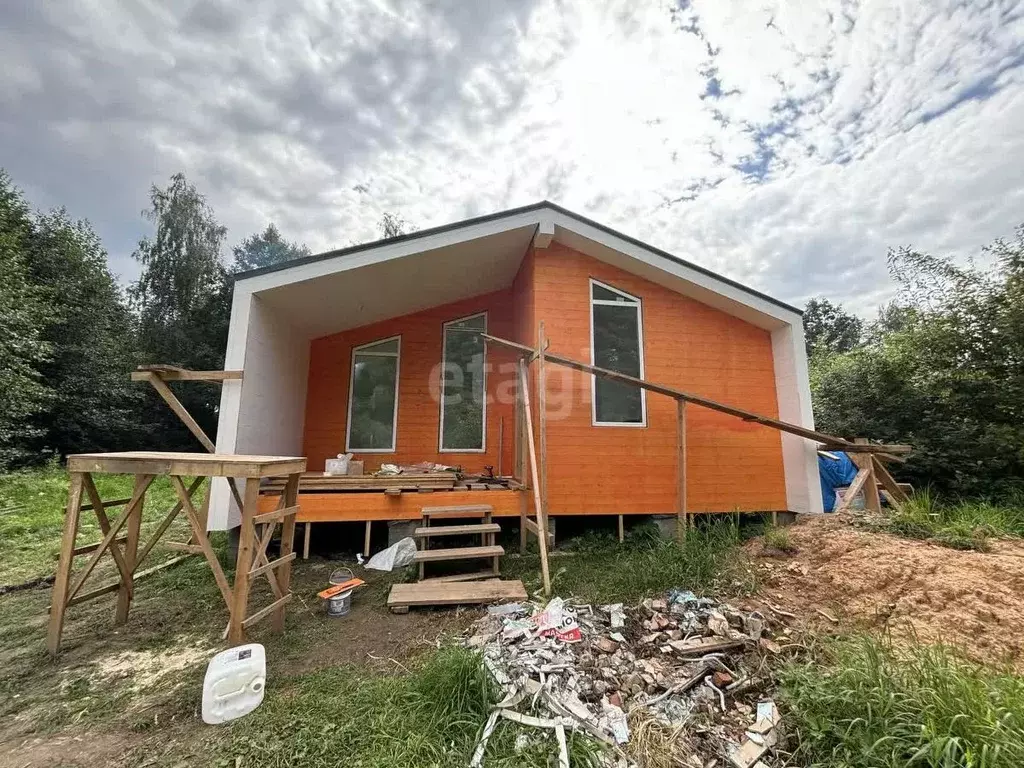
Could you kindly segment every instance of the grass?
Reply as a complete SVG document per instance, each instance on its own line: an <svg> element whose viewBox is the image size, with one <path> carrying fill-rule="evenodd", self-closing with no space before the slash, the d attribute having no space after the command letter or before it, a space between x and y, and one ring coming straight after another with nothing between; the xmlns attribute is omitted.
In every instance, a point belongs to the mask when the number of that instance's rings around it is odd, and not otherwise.
<svg viewBox="0 0 1024 768"><path fill-rule="evenodd" d="M794 756L796 764L837 768L928 766L936 768L1018 768L1024 764L1024 679L1006 672L974 665L947 647L918 645L898 650L884 639L859 637L837 640L821 648L811 660L789 666L781 674L786 723L798 733L798 745Z"/></svg>
<svg viewBox="0 0 1024 768"><path fill-rule="evenodd" d="M792 554L797 552L798 548L793 541L791 533L788 528L770 525L765 528L763 535L763 545L765 549L775 550L787 554Z"/></svg>
<svg viewBox="0 0 1024 768"><path fill-rule="evenodd" d="M956 549L990 550L990 538L1024 536L1024 499L1020 503L996 504L986 501L961 501L953 503L942 503L926 491L916 493L909 501L900 505L881 524L887 531L903 537L932 541Z"/></svg>
<svg viewBox="0 0 1024 768"><path fill-rule="evenodd" d="M353 768L421 766L465 766L497 694L474 653L455 647L444 647L424 658L407 673L393 676L366 676L365 671L346 666L320 670L294 679L286 689L271 695L253 715L229 725L230 740L220 748L218 765L270 768L299 765L315 768L343 765ZM513 742L519 727L500 724L489 742L485 763L489 766L547 766L556 749L553 739L538 742L517 754ZM578 737L570 744L572 765L593 765L593 745Z"/></svg>
<svg viewBox="0 0 1024 768"><path fill-rule="evenodd" d="M623 545L610 534L588 533L574 540L568 547L568 555L550 557L553 593L564 597L573 596L592 603L633 602L676 588L705 592L717 589L732 592L750 592L755 588L753 570L746 567L739 548L740 534L738 527L730 518L705 520L691 530L682 546L660 536L655 526L638 526L629 532ZM522 557L506 557L503 562L504 578L521 578L532 593L540 589L539 556L529 554Z"/></svg>

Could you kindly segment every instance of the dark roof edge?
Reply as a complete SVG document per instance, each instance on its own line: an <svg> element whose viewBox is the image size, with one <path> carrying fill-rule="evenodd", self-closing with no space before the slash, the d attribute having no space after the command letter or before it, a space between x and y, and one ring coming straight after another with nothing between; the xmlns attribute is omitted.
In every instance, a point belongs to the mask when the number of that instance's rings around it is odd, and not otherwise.
<svg viewBox="0 0 1024 768"><path fill-rule="evenodd" d="M288 269L298 266L369 250L385 245L390 245L451 231L470 226L547 208L674 262L801 316L804 311L771 296L692 262L681 258L551 202L545 201L467 219L398 236L303 257L279 264L238 273L231 276L233 282Z"/></svg>

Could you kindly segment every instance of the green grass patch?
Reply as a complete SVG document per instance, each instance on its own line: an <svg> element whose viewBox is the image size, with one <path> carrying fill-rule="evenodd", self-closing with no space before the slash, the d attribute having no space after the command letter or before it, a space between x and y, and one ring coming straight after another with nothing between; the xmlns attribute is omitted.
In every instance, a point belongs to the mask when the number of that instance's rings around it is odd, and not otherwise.
<svg viewBox="0 0 1024 768"><path fill-rule="evenodd" d="M764 548L778 551L787 554L791 554L795 553L799 550L793 541L790 529L779 526L770 525L765 528L763 535L763 544Z"/></svg>
<svg viewBox="0 0 1024 768"><path fill-rule="evenodd" d="M1005 504L997 504L982 500L942 503L925 490L916 494L908 501L895 508L890 516L879 523L883 528L896 535L914 539L929 540L955 549L990 550L990 538L1024 536L1024 500L1019 504L1013 500Z"/></svg>
<svg viewBox="0 0 1024 768"><path fill-rule="evenodd" d="M343 766L347 768L404 768L408 766L466 766L496 695L476 654L457 647L445 647L422 659L410 672L399 675L367 675L366 671L345 666L321 670L294 678L278 693L269 685L267 699L253 714L228 726L230 740L220 746L217 765L271 768L300 765L312 768ZM517 754L514 745L515 734L523 730L518 726L501 722L488 745L485 761L488 766L547 766L556 749L553 738L539 740ZM594 746L582 737L572 739L572 765L592 765Z"/></svg>
<svg viewBox="0 0 1024 768"><path fill-rule="evenodd" d="M789 666L782 671L782 700L786 707L787 728L797 734L796 764L837 768L928 766L936 768L1018 768L1024 764L1024 679L1005 672L974 665L947 647L916 645L908 649L896 649L884 639L857 637L835 641L820 648L815 658Z"/></svg>
<svg viewBox="0 0 1024 768"><path fill-rule="evenodd" d="M755 587L753 570L747 567L739 546L741 542L740 531L731 518L705 520L691 529L684 544L660 537L656 526L638 526L631 530L621 544L610 534L587 533L567 545L567 555L550 557L553 593L566 597L573 596L592 603L632 602L676 588L705 592L715 589L749 592ZM502 564L504 578L521 578L530 592L540 589L539 557L533 553L522 557L506 557Z"/></svg>

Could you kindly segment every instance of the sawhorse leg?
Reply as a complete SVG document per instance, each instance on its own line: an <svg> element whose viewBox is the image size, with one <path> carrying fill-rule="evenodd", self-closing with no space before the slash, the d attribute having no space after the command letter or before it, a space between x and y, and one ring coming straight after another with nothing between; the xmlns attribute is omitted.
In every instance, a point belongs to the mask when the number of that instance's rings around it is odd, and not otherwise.
<svg viewBox="0 0 1024 768"><path fill-rule="evenodd" d="M69 497L66 509L58 567L52 592L51 606L47 638L47 647L50 655L56 655L59 651L64 619L66 610L75 545L78 531L83 485L83 477L81 473L70 473Z"/></svg>

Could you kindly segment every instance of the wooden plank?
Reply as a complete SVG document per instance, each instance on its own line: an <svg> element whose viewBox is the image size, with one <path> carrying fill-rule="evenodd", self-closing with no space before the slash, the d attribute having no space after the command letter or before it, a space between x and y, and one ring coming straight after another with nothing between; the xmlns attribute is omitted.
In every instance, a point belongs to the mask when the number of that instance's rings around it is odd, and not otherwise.
<svg viewBox="0 0 1024 768"><path fill-rule="evenodd" d="M548 532L547 515L548 506L547 457L547 390L545 362L546 358L546 351L549 345L546 337L544 320L541 320L538 325L537 348L536 352L538 364L537 374L538 394L538 424L539 452L537 458L539 473L539 481L541 503L537 511L536 518L539 531L538 540L545 540L543 559L547 559Z"/></svg>
<svg viewBox="0 0 1024 768"><path fill-rule="evenodd" d="M884 444L867 442L859 443L847 443L840 444L827 443L819 447L824 450L836 450L851 453L867 453L890 454L892 460L903 461L902 455L913 453L913 446L902 444Z"/></svg>
<svg viewBox="0 0 1024 768"><path fill-rule="evenodd" d="M291 552L286 555L265 563L257 567L252 568L249 572L250 578L254 578L268 571L290 562L298 556L295 552Z"/></svg>
<svg viewBox="0 0 1024 768"><path fill-rule="evenodd" d="M244 372L240 370L202 371L193 371L172 366L150 365L139 366L136 371L131 373L131 381L147 381L149 376L156 374L164 381L203 381L216 382L242 380Z"/></svg>
<svg viewBox="0 0 1024 768"><path fill-rule="evenodd" d="M419 583L443 583L469 581L485 579L495 579L495 575L491 569L487 570L463 574L455 574L446 576L421 579Z"/></svg>
<svg viewBox="0 0 1024 768"><path fill-rule="evenodd" d="M98 549L102 542L96 542L94 543L75 547L72 553L76 556L93 552ZM114 540L114 544L123 545L127 539L123 536Z"/></svg>
<svg viewBox="0 0 1024 768"><path fill-rule="evenodd" d="M249 571L252 565L254 558L256 532L253 520L257 510L259 487L259 481L254 478L248 478L245 484L239 545L237 556L233 589L229 602L231 610L228 631L228 642L233 645L241 644L244 640L244 623L247 611L250 586Z"/></svg>
<svg viewBox="0 0 1024 768"><path fill-rule="evenodd" d="M782 421L721 403L693 394L606 369L594 366L556 354L545 353L546 360L572 369L676 398L681 398L700 406L736 417L746 421L753 422L822 443L828 448L846 450L855 444L842 438L811 430L798 425ZM480 335L486 341L518 352L524 355L532 355L537 352L531 347L484 333ZM897 446L895 451L891 446L871 444L858 449L866 453L872 451L898 453L903 446Z"/></svg>
<svg viewBox="0 0 1024 768"><path fill-rule="evenodd" d="M686 401L682 399L677 399L677 533L677 537L681 543L685 541L688 531L689 522L688 518L686 486L687 479L686 472L687 439L686 430Z"/></svg>
<svg viewBox="0 0 1024 768"><path fill-rule="evenodd" d="M167 549L173 551L191 554L203 554L203 549L201 545L192 543L171 541L173 542L165 542L163 546Z"/></svg>
<svg viewBox="0 0 1024 768"><path fill-rule="evenodd" d="M618 517L618 539L619 543L624 543L624 515L620 514L616 517Z"/></svg>
<svg viewBox="0 0 1024 768"><path fill-rule="evenodd" d="M499 533L501 529L500 525L495 523L489 524L474 524L445 526L423 527L415 528L413 536L427 538L437 536L464 535L468 534Z"/></svg>
<svg viewBox="0 0 1024 768"><path fill-rule="evenodd" d="M304 522L303 560L308 560L309 556L311 539L311 530L312 522Z"/></svg>
<svg viewBox="0 0 1024 768"><path fill-rule="evenodd" d="M231 590L219 561L210 544L206 532L202 527L188 491L180 477L175 475L170 477L171 483L177 494L193 532L214 575L215 580L230 611L231 605Z"/></svg>
<svg viewBox="0 0 1024 768"><path fill-rule="evenodd" d="M881 461L875 456L871 456L874 467L874 471L877 480L891 497L894 503L900 503L908 501L909 497L895 480Z"/></svg>
<svg viewBox="0 0 1024 768"><path fill-rule="evenodd" d="M145 498L145 491L154 478L147 475L135 475L132 496L133 500L128 508L132 510L132 514L127 524L126 542L122 554L125 563L127 574L123 579L119 590L115 612L115 625L122 625L127 622L134 591L134 573L137 568L137 563L141 533L141 525L144 512ZM111 546L111 554L118 552L118 546ZM97 509L97 515L101 510Z"/></svg>
<svg viewBox="0 0 1024 768"><path fill-rule="evenodd" d="M253 625L272 613L282 611L291 600L293 596L292 593L287 593L269 605L253 614L245 618L240 622L243 629Z"/></svg>
<svg viewBox="0 0 1024 768"><path fill-rule="evenodd" d="M140 374L151 384L172 410L209 453L216 453L216 446L170 389L158 373L144 372Z"/></svg>
<svg viewBox="0 0 1024 768"><path fill-rule="evenodd" d="M296 515L299 510L299 506L295 505L277 509L272 511L256 515L253 519L255 524L265 524L277 521L286 516L291 515Z"/></svg>
<svg viewBox="0 0 1024 768"><path fill-rule="evenodd" d="M434 605L450 605L488 603L509 600L514 601L526 599L526 591L521 581L507 581L496 580L472 583L462 582L424 582L393 585L387 601L388 607L404 607Z"/></svg>
<svg viewBox="0 0 1024 768"><path fill-rule="evenodd" d="M462 505L458 506L438 506L424 507L420 510L423 517L458 517L481 516L493 512L493 507L490 505Z"/></svg>
<svg viewBox="0 0 1024 768"><path fill-rule="evenodd" d="M846 510L863 487L870 474L865 470L859 470L853 481L843 496L842 502L835 508L835 512L842 512Z"/></svg>
<svg viewBox="0 0 1024 768"><path fill-rule="evenodd" d="M540 527L540 517L543 513L541 495L538 486L538 474L536 453L533 432L528 380L525 360L519 359L519 376L523 392L525 422L525 428L528 446L529 462L532 480L534 502L538 518L538 527ZM542 574L542 583L545 596L551 596L551 587L547 551L547 535L538 535L538 539Z"/></svg>
<svg viewBox="0 0 1024 768"><path fill-rule="evenodd" d="M109 501L103 501L103 505L105 509L110 509L124 505L130 502L131 498L125 498ZM82 506L81 508L83 511L95 509L91 503L90 503Z"/></svg>
<svg viewBox="0 0 1024 768"><path fill-rule="evenodd" d="M865 510L876 515L881 512L881 501L875 469L875 462L870 454L854 454L850 456L851 461L862 471L868 472L863 486L865 498ZM862 444L867 441L858 438L857 442Z"/></svg>
<svg viewBox="0 0 1024 768"><path fill-rule="evenodd" d="M300 493L312 490L345 490L349 489L362 490L384 489L390 487L400 487L404 489L430 488L435 490L454 487L457 481L455 474L450 472L438 472L434 473L407 473L385 476L359 475L325 475L321 473L306 473L301 477L299 489ZM281 490L287 481L283 478L272 478L263 484L261 490L266 491Z"/></svg>
<svg viewBox="0 0 1024 768"><path fill-rule="evenodd" d="M527 531L539 539L541 535L540 529L537 523L531 518L526 518L525 526ZM549 531L547 535L547 540L548 546L553 548L554 544L554 537Z"/></svg>
<svg viewBox="0 0 1024 768"><path fill-rule="evenodd" d="M302 457L139 451L128 452L77 454L67 457L68 472L143 474L218 477L267 477L305 471L306 459Z"/></svg>
<svg viewBox="0 0 1024 768"><path fill-rule="evenodd" d="M387 496L400 496L402 492L401 488L392 487L384 489L384 494Z"/></svg>
<svg viewBox="0 0 1024 768"><path fill-rule="evenodd" d="M150 539L145 546L139 556L136 565L138 565L142 563L176 517L182 508L180 499L172 508L158 527L151 535ZM191 499L195 492L203 482L205 478L200 476L195 478L188 488L186 493ZM208 486L207 491L207 497L209 499L210 489Z"/></svg>
<svg viewBox="0 0 1024 768"><path fill-rule="evenodd" d="M501 556L505 554L504 548L498 545L485 546L419 550L414 554L413 562L430 562L451 561L469 559L486 558L496 556Z"/></svg>
<svg viewBox="0 0 1024 768"><path fill-rule="evenodd" d="M70 579L74 556L73 552L79 527L81 502L84 480L81 473L71 473L69 481L69 494L63 524L63 531L57 571L51 594L51 609L47 632L47 647L51 656L55 656L59 650L64 618L68 604Z"/></svg>
<svg viewBox="0 0 1024 768"><path fill-rule="evenodd" d="M271 579L273 586L273 576L277 575L277 582L283 592L290 595L291 568L291 561L295 556L293 551L296 520L295 514L288 514L282 518L282 528L280 542L280 552L281 556L278 561L284 566L280 572L268 572L267 576ZM290 476L284 492L281 503L284 508L298 510L297 503L299 482L301 477L300 473L296 472ZM281 603L274 613L272 627L275 632L283 632L285 620L285 603Z"/></svg>
<svg viewBox="0 0 1024 768"><path fill-rule="evenodd" d="M68 602L69 606L88 601L101 596L117 591L120 585L120 581L116 581L80 594ZM149 568L138 571L133 575L136 582L152 574L173 566L188 559L191 555L186 554L175 557Z"/></svg>

